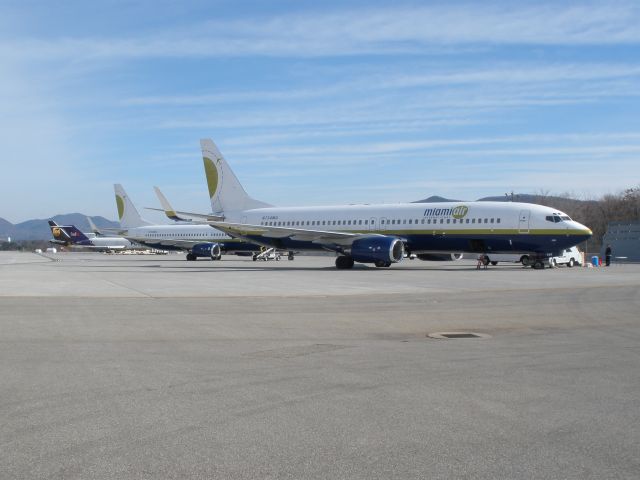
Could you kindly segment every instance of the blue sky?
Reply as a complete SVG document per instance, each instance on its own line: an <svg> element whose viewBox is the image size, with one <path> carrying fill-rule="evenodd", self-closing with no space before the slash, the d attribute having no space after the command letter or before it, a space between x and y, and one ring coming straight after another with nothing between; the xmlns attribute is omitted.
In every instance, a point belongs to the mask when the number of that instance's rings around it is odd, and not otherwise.
<svg viewBox="0 0 640 480"><path fill-rule="evenodd" d="M122 183L139 206L157 206L151 186L160 185L176 208L201 212L209 209L198 140L208 136L216 142L252 196L276 205L298 205L410 201L435 195L469 200L509 192L571 194L581 197L594 197L640 184L640 8L639 2L392 2L212 2L125 1L73 2L0 1L0 216L14 222L75 211L115 218L112 183Z"/></svg>

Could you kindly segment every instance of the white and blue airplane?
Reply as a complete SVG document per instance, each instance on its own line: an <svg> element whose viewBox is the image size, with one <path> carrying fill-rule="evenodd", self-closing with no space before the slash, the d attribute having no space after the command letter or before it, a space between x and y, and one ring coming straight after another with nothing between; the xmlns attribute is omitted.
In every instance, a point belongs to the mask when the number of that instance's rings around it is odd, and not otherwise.
<svg viewBox="0 0 640 480"><path fill-rule="evenodd" d="M251 256L260 251L260 246L248 243L240 239L231 237L222 231L212 227L205 223L188 222L176 216L165 198L156 187L156 192L159 196L163 207L168 206L170 218L182 221L178 223L165 225L155 225L143 219L132 201L120 184L115 184L114 189L119 220L121 227L118 233L129 240L152 248L166 250L182 250L187 252L186 260L193 261L200 257L208 258L212 260L219 260L223 253L232 253Z"/></svg>
<svg viewBox="0 0 640 480"><path fill-rule="evenodd" d="M469 253L526 253L531 255L533 267L541 268L545 259L589 239L593 233L589 228L573 220L566 214L553 208L534 204L510 202L463 202L376 204L299 207L275 207L252 198L247 194L230 167L211 139L200 140L212 210L209 215L177 211L181 215L202 219L214 227L244 241L288 251L321 250L337 252L335 264L338 269L351 269L355 262L387 267L402 260L405 254L415 254L418 258L429 260L434 254Z"/></svg>

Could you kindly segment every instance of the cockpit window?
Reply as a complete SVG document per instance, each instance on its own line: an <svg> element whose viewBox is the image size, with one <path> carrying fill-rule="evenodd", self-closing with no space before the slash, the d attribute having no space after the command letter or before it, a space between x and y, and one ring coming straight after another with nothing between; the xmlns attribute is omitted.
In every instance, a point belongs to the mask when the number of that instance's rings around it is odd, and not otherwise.
<svg viewBox="0 0 640 480"><path fill-rule="evenodd" d="M566 215L562 215L561 218L563 220L567 221L571 221L571 218L570 217Z"/></svg>

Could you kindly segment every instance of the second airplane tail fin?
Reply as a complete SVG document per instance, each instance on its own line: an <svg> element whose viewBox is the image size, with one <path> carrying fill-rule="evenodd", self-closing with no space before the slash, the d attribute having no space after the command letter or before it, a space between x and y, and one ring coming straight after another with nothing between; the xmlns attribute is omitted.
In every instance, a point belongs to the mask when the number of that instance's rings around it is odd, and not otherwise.
<svg viewBox="0 0 640 480"><path fill-rule="evenodd" d="M150 225L151 223L143 219L133 203L126 193L121 184L114 184L114 188L118 214L119 221L122 228L127 229Z"/></svg>
<svg viewBox="0 0 640 480"><path fill-rule="evenodd" d="M257 208L270 207L272 205L253 199L247 194L228 164L214 143L211 139L203 139L200 141L202 151L204 166L212 209L212 213L217 214L224 214L225 212L240 211Z"/></svg>

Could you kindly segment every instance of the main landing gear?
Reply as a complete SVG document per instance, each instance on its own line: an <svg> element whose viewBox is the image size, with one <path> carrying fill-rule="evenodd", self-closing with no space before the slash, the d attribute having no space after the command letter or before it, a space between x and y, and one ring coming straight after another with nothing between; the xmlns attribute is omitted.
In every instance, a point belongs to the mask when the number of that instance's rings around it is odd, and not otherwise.
<svg viewBox="0 0 640 480"><path fill-rule="evenodd" d="M293 251L289 251L288 254L287 258L289 261L293 261L295 259L294 254L294 252Z"/></svg>
<svg viewBox="0 0 640 480"><path fill-rule="evenodd" d="M192 253L187 253L186 258L187 261L194 261L198 258Z"/></svg>
<svg viewBox="0 0 640 480"><path fill-rule="evenodd" d="M335 264L337 269L351 269L354 265L354 261L352 257L350 256L341 255L336 258Z"/></svg>

